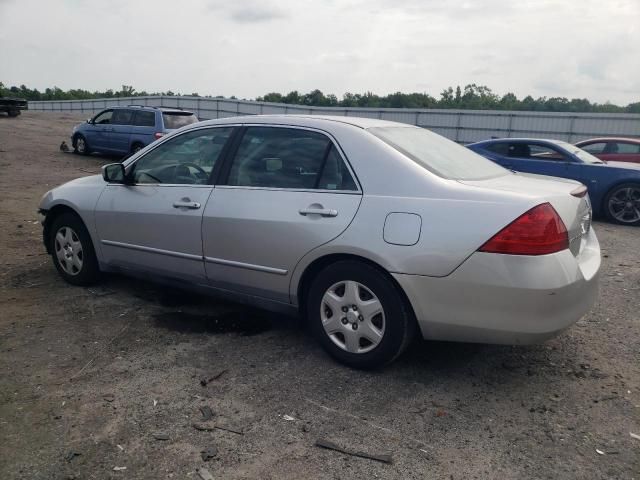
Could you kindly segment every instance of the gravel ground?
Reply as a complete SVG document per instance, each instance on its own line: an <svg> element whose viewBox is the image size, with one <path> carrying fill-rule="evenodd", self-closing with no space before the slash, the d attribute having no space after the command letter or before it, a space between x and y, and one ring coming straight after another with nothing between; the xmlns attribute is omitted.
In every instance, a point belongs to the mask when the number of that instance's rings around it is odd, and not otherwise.
<svg viewBox="0 0 640 480"><path fill-rule="evenodd" d="M479 479L543 478L640 479L640 440L629 433L640 434L640 229L594 223L604 251L601 292L592 312L562 335L542 345L522 347L417 342L398 362L379 372L365 373L344 368L328 358L297 322L238 305L173 291L118 276L108 276L100 286L91 289L70 286L61 280L43 249L35 208L47 189L76 177L98 172L110 159L64 154L57 147L83 115L27 112L16 119L0 116L0 366L0 479L197 479L203 467L216 478L300 479L395 478ZM392 465L313 446L322 437L348 449L393 456ZM200 408L209 406L214 417L206 421ZM214 458L204 461L200 453L208 449Z"/></svg>

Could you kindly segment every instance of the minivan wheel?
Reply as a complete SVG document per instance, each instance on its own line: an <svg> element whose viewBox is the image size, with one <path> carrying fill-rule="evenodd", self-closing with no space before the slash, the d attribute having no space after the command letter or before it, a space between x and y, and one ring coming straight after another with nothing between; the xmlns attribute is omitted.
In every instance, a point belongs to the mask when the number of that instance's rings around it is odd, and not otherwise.
<svg viewBox="0 0 640 480"><path fill-rule="evenodd" d="M143 145L139 143L135 143L134 145L133 143L131 150L131 154L134 154L144 148L144 145Z"/></svg>
<svg viewBox="0 0 640 480"><path fill-rule="evenodd" d="M626 225L640 225L640 184L632 183L626 183L614 187L607 195L604 202L604 209L609 220L616 223Z"/></svg>
<svg viewBox="0 0 640 480"><path fill-rule="evenodd" d="M99 278L100 273L96 256L90 236L83 223L78 216L72 213L64 213L53 220L50 231L50 249L54 265L62 277L69 283L82 286L94 284Z"/></svg>
<svg viewBox="0 0 640 480"><path fill-rule="evenodd" d="M74 137L73 141L74 153L84 155L88 155L90 152L89 146L84 136L79 134Z"/></svg>
<svg viewBox="0 0 640 480"><path fill-rule="evenodd" d="M380 367L393 361L405 350L413 336L415 328L413 316L403 296L391 279L372 266L357 261L345 260L330 265L322 270L312 282L308 292L306 310L311 329L317 339L326 351L337 360L353 368L368 369Z"/></svg>

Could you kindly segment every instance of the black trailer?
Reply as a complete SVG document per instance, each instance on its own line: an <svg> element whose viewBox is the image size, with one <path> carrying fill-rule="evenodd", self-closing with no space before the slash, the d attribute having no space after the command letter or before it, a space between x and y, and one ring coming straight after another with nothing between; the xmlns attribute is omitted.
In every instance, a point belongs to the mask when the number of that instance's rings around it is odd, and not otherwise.
<svg viewBox="0 0 640 480"><path fill-rule="evenodd" d="M5 112L11 117L15 117L21 114L21 110L28 110L28 104L25 99L8 97L0 97L0 112Z"/></svg>

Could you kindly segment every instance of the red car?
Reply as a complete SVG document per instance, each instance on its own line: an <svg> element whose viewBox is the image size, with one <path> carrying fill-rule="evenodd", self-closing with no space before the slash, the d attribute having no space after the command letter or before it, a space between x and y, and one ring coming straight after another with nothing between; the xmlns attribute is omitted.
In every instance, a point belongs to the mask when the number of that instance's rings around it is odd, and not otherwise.
<svg viewBox="0 0 640 480"><path fill-rule="evenodd" d="M593 138L575 143L575 145L602 160L607 161L629 162L640 163L640 138L629 138L606 137L602 138Z"/></svg>

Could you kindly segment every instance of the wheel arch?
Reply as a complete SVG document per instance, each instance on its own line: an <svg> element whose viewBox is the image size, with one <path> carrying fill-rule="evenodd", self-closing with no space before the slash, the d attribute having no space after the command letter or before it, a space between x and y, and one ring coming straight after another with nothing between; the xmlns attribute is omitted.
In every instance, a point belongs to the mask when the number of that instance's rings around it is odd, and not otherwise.
<svg viewBox="0 0 640 480"><path fill-rule="evenodd" d="M390 272L378 263L370 259L360 255L349 253L330 253L315 259L305 267L295 288L297 306L302 319L305 317L304 312L305 299L312 281L319 272L326 267L336 262L348 260L357 261L370 266L378 271L392 282L402 297L417 327L417 322L415 312L407 294Z"/></svg>
<svg viewBox="0 0 640 480"><path fill-rule="evenodd" d="M76 216L85 225L85 229L87 226L81 215L73 208L65 204L57 204L48 209L43 224L43 240L47 253L51 255L51 246L49 241L51 232L51 227L56 218L65 213L70 213Z"/></svg>

